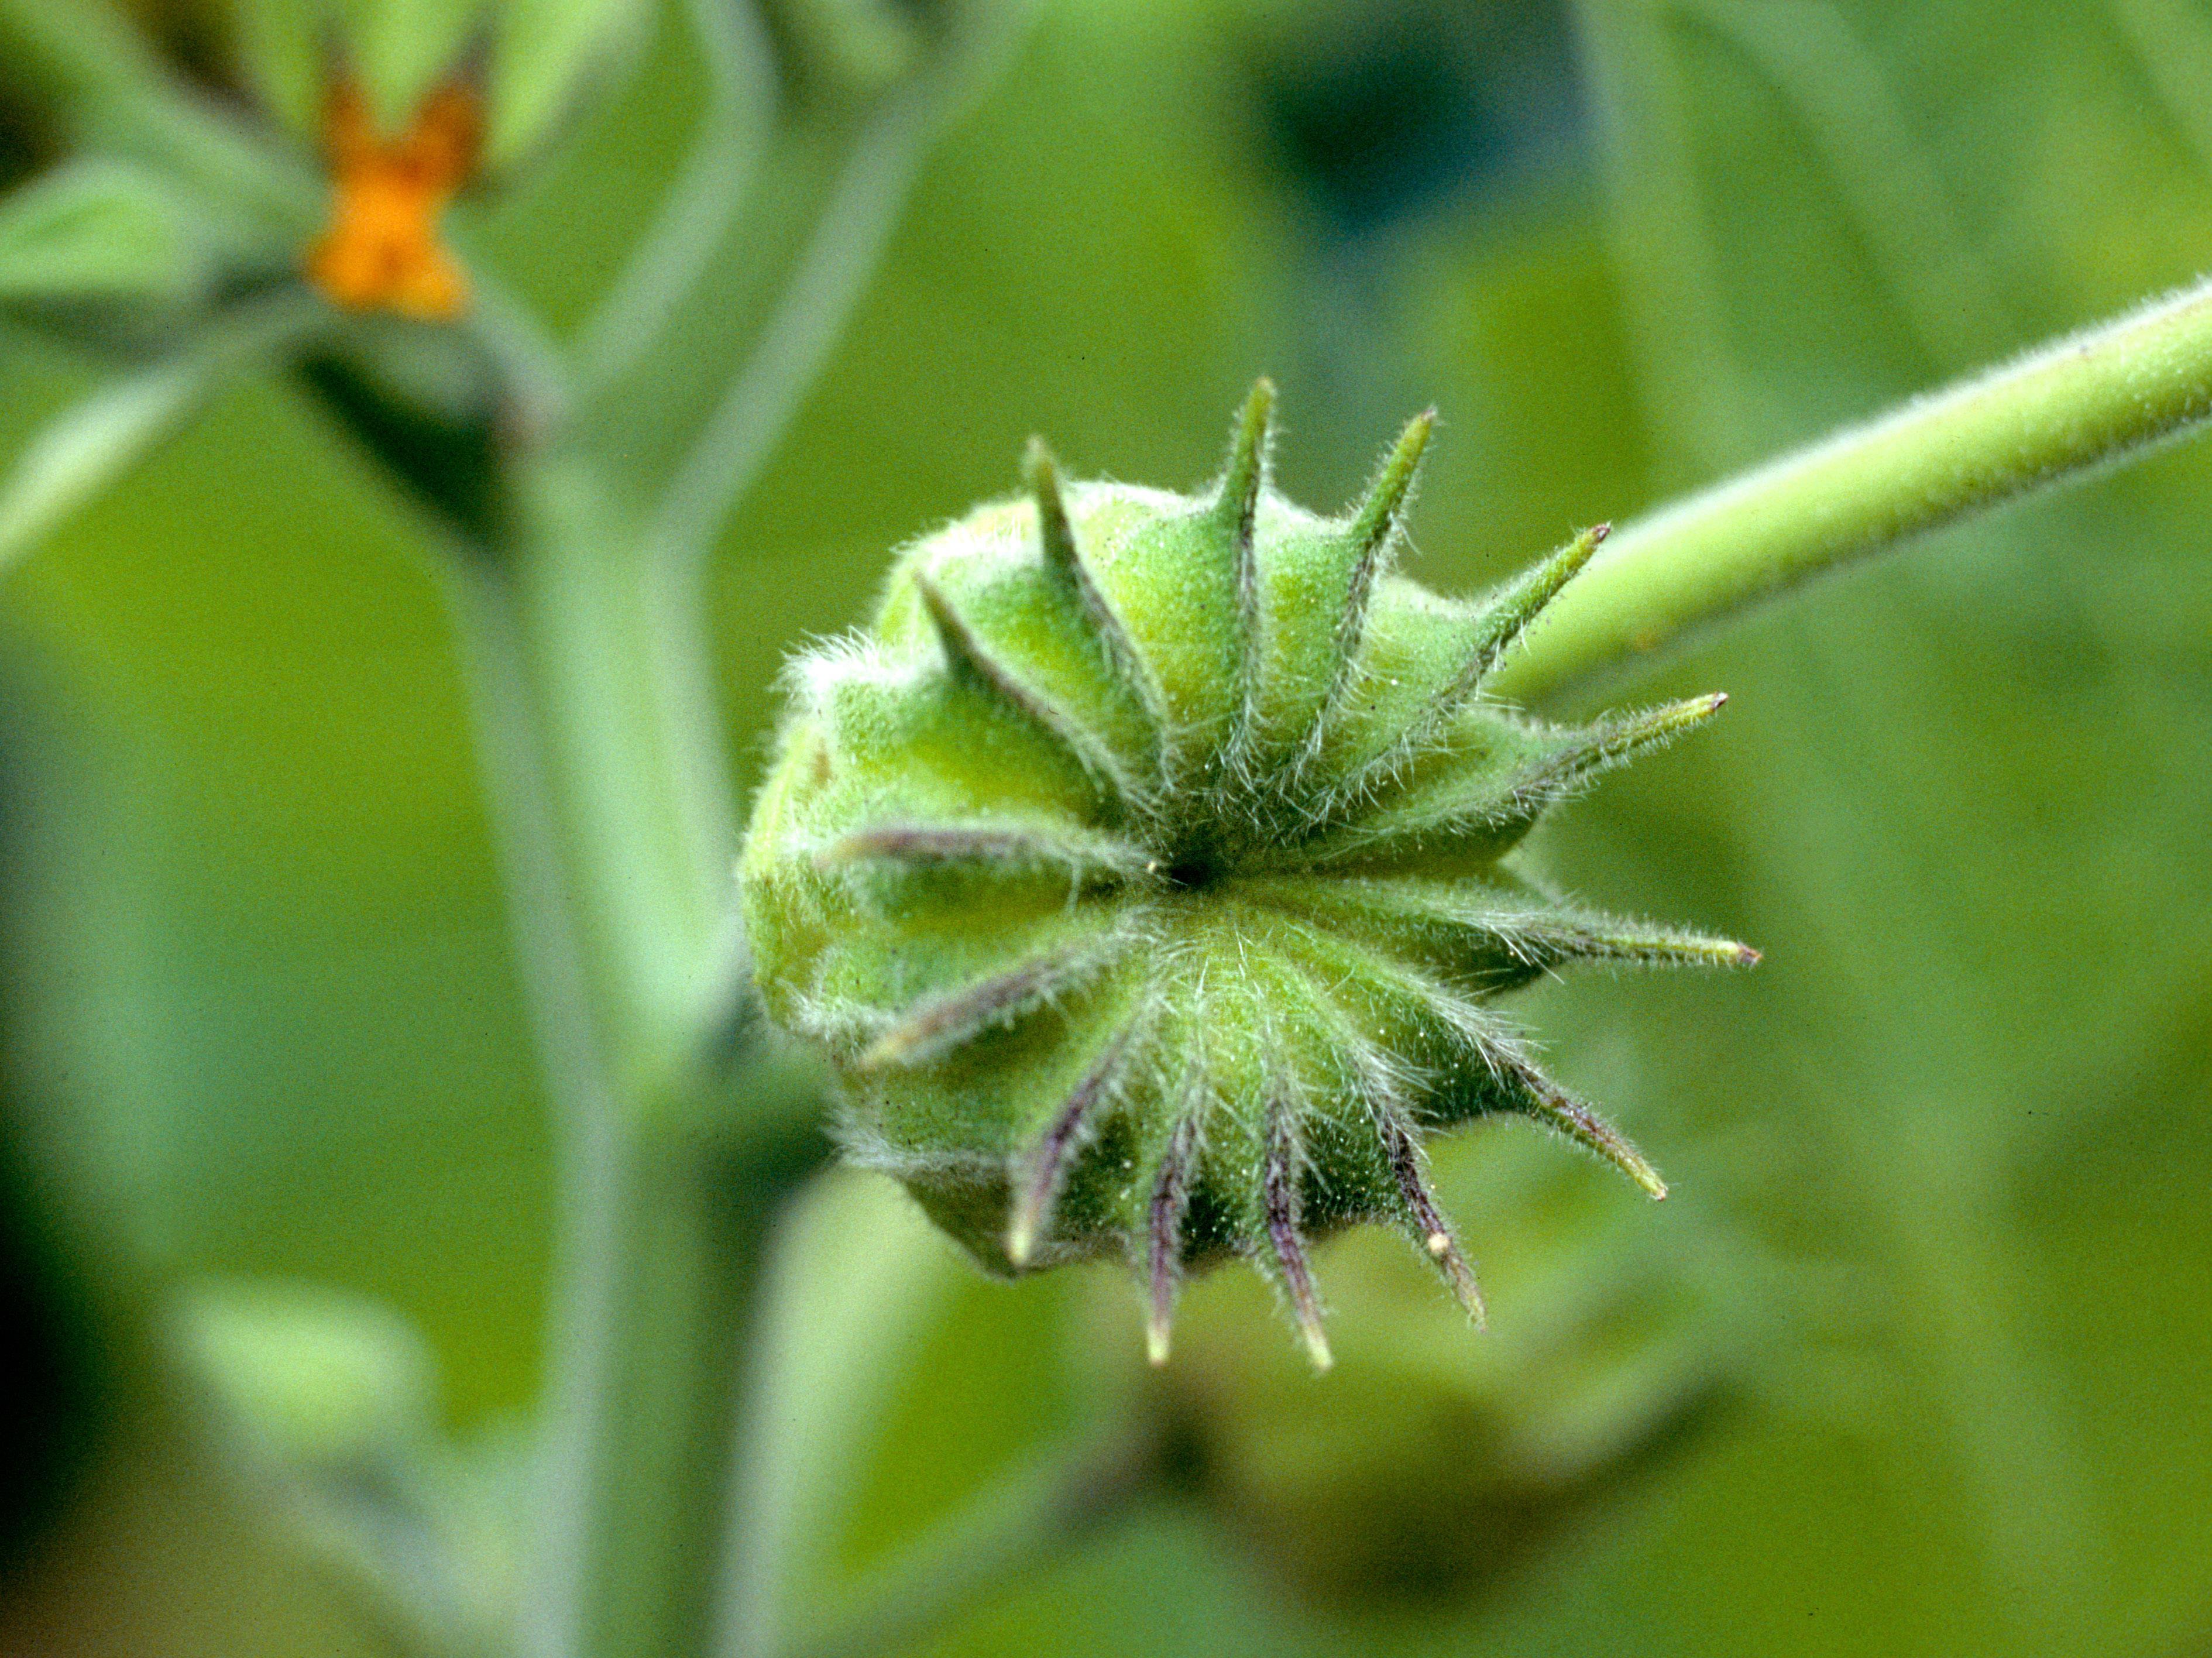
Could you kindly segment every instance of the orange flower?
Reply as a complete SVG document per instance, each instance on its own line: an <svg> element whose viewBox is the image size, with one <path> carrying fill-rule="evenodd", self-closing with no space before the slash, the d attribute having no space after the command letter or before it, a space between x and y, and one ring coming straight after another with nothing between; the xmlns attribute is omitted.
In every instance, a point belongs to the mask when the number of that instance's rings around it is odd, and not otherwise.
<svg viewBox="0 0 2212 1658"><path fill-rule="evenodd" d="M341 79L333 85L325 109L324 138L333 184L330 227L307 255L307 278L334 304L350 310L384 310L424 321L451 322L465 313L470 299L466 276L440 234L440 220L447 205L475 170L481 133L479 100L473 89L457 81L447 82L427 97L409 129L390 140L376 133L365 97L350 79Z"/></svg>

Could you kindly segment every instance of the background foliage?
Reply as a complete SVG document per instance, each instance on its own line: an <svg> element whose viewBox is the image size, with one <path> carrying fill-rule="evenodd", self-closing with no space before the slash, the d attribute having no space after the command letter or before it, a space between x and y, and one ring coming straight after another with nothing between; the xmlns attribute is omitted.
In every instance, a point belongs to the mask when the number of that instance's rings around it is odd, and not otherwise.
<svg viewBox="0 0 2212 1658"><path fill-rule="evenodd" d="M1418 1264L1361 1237L1326 1252L1344 1362L1315 1381L1250 1285L1200 1287L1180 1410L1212 1443L1308 1449L1332 1477L1302 1480L1218 1454L1188 1491L991 1596L932 1649L946 1653L2182 1652L2212 1623L2212 1212L2203 1201L2212 1133L2212 659L2211 458L2189 448L1826 585L1705 644L1646 690L1732 692L1718 730L1609 785L1549 835L1545 863L1577 891L1750 938L1767 964L1727 981L1586 981L1530 1007L1566 1077L1610 1103L1676 1183L1666 1209L1632 1218L1702 1274L1726 1400L1596 1502L1485 1530L1432 1478L1452 1454L1449 1351L1425 1374L1395 1351L1447 1315ZM1010 72L935 156L855 326L724 544L720 629L732 754L756 771L783 650L856 616L900 539L1011 483L1020 440L1042 430L1076 471L1188 484L1212 466L1225 412L1259 370L1283 384L1285 487L1320 505L1348 495L1396 418L1434 401L1446 422L1414 525L1425 580L1468 588L1559 540L2189 276L2211 258L2212 21L2177 0L2023 8L1979 0L1054 0ZM398 1314L421 1339L420 1375L381 1339L340 1454L412 1469L497 1576L500 1496L534 1396L550 1200L546 1146L455 670L410 511L287 386L247 385L9 578L6 632L40 744L15 744L45 804L18 842L34 1072L19 1210L60 1230L39 1284L87 1285L167 1330L185 1285L201 1339L252 1339L254 1296L307 1284ZM1137 1316L1117 1273L984 1285L880 1181L826 1181L781 1267L784 1376L757 1428L750 1474L791 1625L801 1629L970 1493L1137 1388ZM61 1652L376 1650L330 1575L209 1512L190 1455L121 1380L93 1390L124 1421L77 1461L78 1497L0 1619ZM691 66L667 43L553 167L463 219L463 237L557 315L580 315L672 167ZM0 341L0 452L90 382L51 347ZM1439 1154L1445 1194L1477 1237L1496 1166L1476 1140ZM1346 1569L1376 1531L1445 1540L1422 1570ZM103 1375L167 1362L108 1353Z"/></svg>

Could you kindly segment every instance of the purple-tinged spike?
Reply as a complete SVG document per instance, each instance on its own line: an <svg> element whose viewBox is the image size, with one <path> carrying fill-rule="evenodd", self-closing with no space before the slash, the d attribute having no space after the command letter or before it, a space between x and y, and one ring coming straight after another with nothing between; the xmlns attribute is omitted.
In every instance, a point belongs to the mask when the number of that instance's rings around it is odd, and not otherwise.
<svg viewBox="0 0 2212 1658"><path fill-rule="evenodd" d="M1420 1233L1422 1245L1478 1329L1486 1324L1486 1307L1476 1274L1461 1250L1450 1224L1443 1213L1428 1183L1419 1150L1412 1133L1394 1112L1376 1113L1385 1152L1413 1226Z"/></svg>
<svg viewBox="0 0 2212 1658"><path fill-rule="evenodd" d="M1149 1361L1155 1366L1164 1365L1169 1357L1174 1302L1181 1274L1182 1230L1190 1200L1198 1127L1196 1111L1187 1109L1173 1132L1156 1176L1147 1212L1148 1284L1147 1348Z"/></svg>
<svg viewBox="0 0 2212 1658"><path fill-rule="evenodd" d="M1094 1112L1108 1097L1136 1029L1133 1020L1116 1032L1096 1063L1071 1093L1027 1159L1019 1177L1006 1237L1007 1259L1018 1268L1027 1265L1040 1232L1049 1224L1052 1210L1073 1160L1090 1141Z"/></svg>
<svg viewBox="0 0 2212 1658"><path fill-rule="evenodd" d="M1634 1145L1585 1105L1556 1084L1522 1054L1499 1043L1486 1050L1486 1060L1520 1084L1528 1096L1523 1108L1621 1170L1656 1201L1666 1198L1668 1188L1658 1173Z"/></svg>
<svg viewBox="0 0 2212 1658"><path fill-rule="evenodd" d="M898 863L919 865L970 861L1026 861L1042 854L1045 843L1019 831L954 827L890 824L850 832L815 856L817 864L823 866L876 858Z"/></svg>
<svg viewBox="0 0 2212 1658"><path fill-rule="evenodd" d="M1091 832L1066 836L1045 826L1034 829L921 823L889 823L854 830L814 855L817 867L825 868L874 859L912 866L969 863L999 864L1024 867L1064 866L1104 879L1143 874L1151 859L1142 847Z"/></svg>
<svg viewBox="0 0 2212 1658"><path fill-rule="evenodd" d="M1239 635L1236 668L1238 706L1234 727L1215 777L1216 799L1224 799L1247 780L1261 688L1262 640L1262 605L1256 544L1258 506L1267 479L1273 414L1276 393L1273 381L1264 375L1255 381L1232 434L1231 452L1208 509L1228 534L1237 606Z"/></svg>
<svg viewBox="0 0 2212 1658"><path fill-rule="evenodd" d="M1045 568L1072 590L1112 671L1135 691L1158 729L1165 728L1164 702L1152 674L1118 615L1114 611L1082 556L1067 510L1059 465L1042 439L1032 435L1024 455L1023 472L1038 514L1042 550Z"/></svg>
<svg viewBox="0 0 2212 1658"><path fill-rule="evenodd" d="M1271 1109L1262 1193L1267 1233L1282 1274L1295 1318L1316 1370L1326 1370L1333 1365L1310 1268L1297 1224L1298 1195L1290 1113L1279 1102Z"/></svg>
<svg viewBox="0 0 2212 1658"><path fill-rule="evenodd" d="M1488 816L1498 823L1528 818L1595 776L1663 744L1712 718L1729 701L1728 694L1716 692L1621 715L1607 715L1579 730L1566 733L1558 748L1534 762L1504 790Z"/></svg>
<svg viewBox="0 0 2212 1658"><path fill-rule="evenodd" d="M1372 860L1389 847L1419 847L1450 839L1518 838L1550 807L1597 774L1664 744L1711 717L1728 700L1726 694L1716 693L1622 716L1607 716L1584 728L1558 732L1550 749L1507 776L1478 773L1455 780L1447 775L1440 786L1411 800L1401 799L1370 811L1364 821L1353 812L1367 805L1365 795L1339 789L1311 820L1305 852L1312 867L1328 869ZM1319 726L1308 753L1318 751Z"/></svg>
<svg viewBox="0 0 2212 1658"><path fill-rule="evenodd" d="M1355 681L1358 661L1375 582L1395 535L1437 421L1433 407L1409 421L1382 465L1346 532L1353 556L1343 609L1338 621L1330 682L1291 773L1291 789L1301 788L1305 770L1322 752L1333 722Z"/></svg>
<svg viewBox="0 0 2212 1658"><path fill-rule="evenodd" d="M1336 787L1323 822L1332 818L1352 803L1365 799L1421 750L1469 699L1522 630L1582 568L1609 533L1610 525L1600 525L1583 532L1565 547L1509 585L1477 620L1466 659L1457 674L1386 750L1362 766L1356 774Z"/></svg>
<svg viewBox="0 0 2212 1658"><path fill-rule="evenodd" d="M1094 777L1103 780L1127 806L1136 806L1140 793L1104 745L1028 689L994 658L925 568L914 572L914 585L939 640L949 666L987 688L1011 708L1061 743Z"/></svg>
<svg viewBox="0 0 2212 1658"><path fill-rule="evenodd" d="M1537 936L1537 941L1565 959L1595 960L1629 965L1749 968L1763 959L1759 950L1734 940L1601 918L1570 920Z"/></svg>
<svg viewBox="0 0 2212 1658"><path fill-rule="evenodd" d="M913 576L915 587L950 667L982 683L1024 717L1060 734L1048 710L994 658L927 569L917 569Z"/></svg>
<svg viewBox="0 0 2212 1658"><path fill-rule="evenodd" d="M921 1065L967 1043L990 1029L1008 1023L1066 983L1083 965L1096 959L1096 953L1079 947L1050 951L1010 970L962 989L924 1000L867 1046L856 1062L862 1070Z"/></svg>
<svg viewBox="0 0 2212 1658"><path fill-rule="evenodd" d="M1037 509L1042 551L1047 566L1081 586L1088 586L1063 495L1057 462L1042 437L1033 435L1029 440L1023 461L1023 475Z"/></svg>
<svg viewBox="0 0 2212 1658"><path fill-rule="evenodd" d="M1037 510L1042 554L1047 568L1073 589L1085 615L1117 668L1142 678L1133 643L1097 586L1081 554L1067 510L1058 464L1042 439L1031 437L1024 460L1024 477Z"/></svg>

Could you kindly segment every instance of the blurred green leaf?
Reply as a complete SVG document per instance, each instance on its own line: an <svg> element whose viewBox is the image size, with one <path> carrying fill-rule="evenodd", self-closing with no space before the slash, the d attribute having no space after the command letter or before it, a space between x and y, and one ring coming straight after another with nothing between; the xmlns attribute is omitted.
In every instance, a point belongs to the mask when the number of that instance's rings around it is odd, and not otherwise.
<svg viewBox="0 0 2212 1658"><path fill-rule="evenodd" d="M339 21L338 38L343 64L359 78L377 127L388 136L407 130L427 96L442 82L456 72L477 29L483 26L491 0L331 0Z"/></svg>
<svg viewBox="0 0 2212 1658"><path fill-rule="evenodd" d="M592 80L646 31L651 0L237 0L239 53L242 72L268 109L296 133L318 135L331 74L344 69L361 79L379 127L389 135L406 129L426 96L447 78L481 69L486 96L485 167L501 172L524 159L565 120Z"/></svg>
<svg viewBox="0 0 2212 1658"><path fill-rule="evenodd" d="M21 556L59 521L109 487L178 427L226 376L276 351L316 322L319 308L303 295L281 295L200 331L184 348L148 367L118 376L53 420L27 445L0 488L0 572Z"/></svg>
<svg viewBox="0 0 2212 1658"><path fill-rule="evenodd" d="M1169 1366L1142 1379L1123 1292L1099 1318L1103 1368L1182 1437L1194 1493L1267 1571L1321 1608L1376 1610L1465 1596L1540 1554L1562 1530L1617 1503L1656 1471L1688 1455L1724 1400L1740 1402L1748 1384L1753 1323L1768 1312L1745 1293L1756 1272L1741 1238L1715 1234L1712 1210L1670 1201L1662 1212L1622 1202L1595 1161L1569 1161L1524 1125L1497 1121L1434 1145L1439 1193L1446 1209L1464 1219L1462 1245L1481 1266L1491 1321L1478 1331L1401 1239L1363 1230L1330 1246L1322 1271L1339 1373L1320 1391L1285 1340L1268 1350L1269 1288L1239 1273L1219 1273L1190 1294Z"/></svg>
<svg viewBox="0 0 2212 1658"><path fill-rule="evenodd" d="M171 187L142 167L123 162L88 158L67 163L0 202L0 306L20 301L137 302L149 307L176 307L200 291L209 274L206 255L190 233L185 210Z"/></svg>
<svg viewBox="0 0 2212 1658"><path fill-rule="evenodd" d="M872 1455L880 1455L887 1414L902 1387L911 1385L921 1345L956 1293L962 1268L910 1203L884 1182L840 1169L821 1177L800 1201L780 1238L762 1339L766 1389L749 1424L741 1467L739 1558L745 1568L738 1615L750 1649L772 1651L837 1579L836 1540L853 1520L852 1495Z"/></svg>
<svg viewBox="0 0 2212 1658"><path fill-rule="evenodd" d="M520 160L568 119L576 101L645 29L650 0L505 0L495 11L494 55L489 80L486 164L500 170Z"/></svg>
<svg viewBox="0 0 2212 1658"><path fill-rule="evenodd" d="M41 432L18 459L0 492L0 569L21 556L57 523L112 483L178 425L203 398L215 375L216 365L201 356L177 356L112 382L71 409Z"/></svg>
<svg viewBox="0 0 2212 1658"><path fill-rule="evenodd" d="M1887 1352L1908 1400L1884 1434L1891 1457L1951 1469L1949 1508L1968 1541L1959 1602L1993 1610L2012 1650L2095 1650L2159 1592L2113 1540L2121 1502L2086 1449L2102 1390L2134 1386L2147 1368L2181 1388L2187 1340L2170 1323L2095 1354L2052 1335L2043 1284L2063 1209L2024 1208L2011 1193L2024 1154L2068 1124L2131 1134L2106 1103L2171 1121L2202 1114L2202 1094L2140 1081L2212 964L2212 880L2185 846L2212 811L2203 495L2212 471L2199 445L2103 484L1977 525L1790 604L1702 652L1694 671L1736 692L1741 720L1709 752L1593 802L1586 823L1627 853L1736 879L1745 933L1771 948L1734 1063L1646 1028L1647 1093L1688 1098L1678 1073L1774 1113L1800 1141L1797 1216L1768 1195L1769 1225L1827 1231L1882 1286ZM1613 232L1650 423L1671 482L1691 483L2186 276L2212 250L2212 185L2187 142L2191 125L2108 6L2002 14L1973 0L1768 8L1589 1L1579 9L1607 111ZM2186 1507L2170 1512L2162 1556L2196 1558L2200 1528ZM2167 1247L2202 1260L2212 1240L2197 1230ZM1587 1031L1588 1014L1562 1004L1561 1028ZM1936 1476L1899 1470L1897 1488L1917 1491Z"/></svg>
<svg viewBox="0 0 2212 1658"><path fill-rule="evenodd" d="M329 52L360 78L379 127L388 134L403 131L438 83L464 70L474 49L489 46L487 163L497 168L513 163L553 126L599 62L643 22L646 0L258 0L272 20L262 28L266 61L287 93L287 106L313 114L298 89L305 67L318 85L327 72Z"/></svg>
<svg viewBox="0 0 2212 1658"><path fill-rule="evenodd" d="M242 76L268 112L296 134L313 135L319 126L331 52L337 42L333 33L335 9L330 0L240 0L236 7L239 60Z"/></svg>
<svg viewBox="0 0 2212 1658"><path fill-rule="evenodd" d="M182 1291L174 1317L182 1349L253 1430L288 1461L334 1468L368 1464L431 1435L438 1409L432 1360L417 1332L389 1309L342 1291L296 1282L202 1281Z"/></svg>

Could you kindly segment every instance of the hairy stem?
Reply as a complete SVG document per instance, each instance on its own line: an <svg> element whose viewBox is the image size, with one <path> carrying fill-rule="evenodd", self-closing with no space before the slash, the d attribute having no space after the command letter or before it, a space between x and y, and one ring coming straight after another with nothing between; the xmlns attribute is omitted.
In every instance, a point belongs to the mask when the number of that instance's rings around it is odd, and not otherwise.
<svg viewBox="0 0 2212 1658"><path fill-rule="evenodd" d="M684 1046L727 980L715 956L731 906L732 789L724 771L704 653L705 621L642 567L630 527L610 507L597 476L580 463L550 459L526 469L521 479L516 545L503 550L495 581L511 614L532 729L542 744L548 807L571 884L568 897L592 982L588 988L623 1084L634 1091L653 1085L647 1072L684 1058Z"/></svg>
<svg viewBox="0 0 2212 1658"><path fill-rule="evenodd" d="M454 564L454 611L466 647L491 794L501 817L520 947L560 1131L562 1200L539 1548L526 1648L539 1658L684 1658L704 1650L736 1411L764 1235L785 1195L821 1155L811 1124L748 1093L733 1030L743 1012L735 938L725 928L732 838L715 721L699 664L703 624L665 602L592 477L571 465L525 466L513 544L470 551Z"/></svg>
<svg viewBox="0 0 2212 1658"><path fill-rule="evenodd" d="M1616 531L1600 554L1529 630L1521 649L1490 682L1496 695L1528 702L1568 698L1622 664L1649 658L1719 621L1824 573L2054 483L2093 472L2192 429L2212 416L2212 283L2205 283L2070 337L1764 466Z"/></svg>

